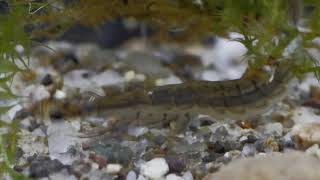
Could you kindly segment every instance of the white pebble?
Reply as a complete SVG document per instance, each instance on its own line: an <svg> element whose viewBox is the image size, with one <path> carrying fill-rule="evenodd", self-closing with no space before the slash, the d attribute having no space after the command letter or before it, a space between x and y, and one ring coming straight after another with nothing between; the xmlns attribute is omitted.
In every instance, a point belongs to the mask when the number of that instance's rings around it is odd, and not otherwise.
<svg viewBox="0 0 320 180"><path fill-rule="evenodd" d="M122 165L118 164L108 164L106 168L107 173L110 174L115 174L119 173L122 168Z"/></svg>
<svg viewBox="0 0 320 180"><path fill-rule="evenodd" d="M306 151L307 154L315 156L318 158L320 158L320 152L319 145L317 144L312 145L314 146L309 147Z"/></svg>
<svg viewBox="0 0 320 180"><path fill-rule="evenodd" d="M133 71L129 71L125 73L125 76L124 76L127 81L130 81L134 79L135 77L135 72Z"/></svg>
<svg viewBox="0 0 320 180"><path fill-rule="evenodd" d="M133 171L131 171L127 174L126 179L127 180L136 180L137 178L137 176L135 172Z"/></svg>
<svg viewBox="0 0 320 180"><path fill-rule="evenodd" d="M167 175L165 180L184 180L182 177L178 176L175 174L170 174L168 175Z"/></svg>
<svg viewBox="0 0 320 180"><path fill-rule="evenodd" d="M67 98L66 97L66 93L64 91L58 90L57 90L54 95L54 98L60 100Z"/></svg>
<svg viewBox="0 0 320 180"><path fill-rule="evenodd" d="M169 171L169 167L165 159L163 158L154 158L141 166L141 171L140 173L145 176L151 179L160 179Z"/></svg>
<svg viewBox="0 0 320 180"><path fill-rule="evenodd" d="M137 180L147 180L149 179L144 176L140 174L141 175L139 175Z"/></svg>
<svg viewBox="0 0 320 180"><path fill-rule="evenodd" d="M36 85L31 85L27 87L26 87L23 92L23 95L26 96L31 97L31 99L35 102L50 98L50 94L43 85L35 86Z"/></svg>
<svg viewBox="0 0 320 180"><path fill-rule="evenodd" d="M193 180L193 176L191 172L189 171L188 171L184 173L182 177L184 180Z"/></svg>
<svg viewBox="0 0 320 180"><path fill-rule="evenodd" d="M316 123L319 123L320 121L319 116L313 112L314 111L310 108L302 107L296 107L292 113L292 117L291 118L295 123L296 124Z"/></svg>

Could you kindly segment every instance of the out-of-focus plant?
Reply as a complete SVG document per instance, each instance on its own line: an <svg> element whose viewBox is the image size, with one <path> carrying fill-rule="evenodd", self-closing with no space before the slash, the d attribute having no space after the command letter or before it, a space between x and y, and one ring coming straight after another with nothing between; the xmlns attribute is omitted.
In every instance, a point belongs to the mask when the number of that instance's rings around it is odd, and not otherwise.
<svg viewBox="0 0 320 180"><path fill-rule="evenodd" d="M320 73L317 62L307 51L307 48L320 48L311 41L319 36L320 16L320 0L107 0L73 0L70 6L60 6L60 9L54 9L49 13L40 16L35 18L37 23L46 22L48 25L40 30L33 33L35 37L40 36L44 36L48 37L57 35L73 23L80 23L90 26L97 26L109 20L119 17L135 19L154 28L156 32L154 38L160 41L174 40L181 42L192 42L209 34L214 34L224 37L228 36L228 32L235 32L240 33L243 37L235 40L242 42L248 50L246 57L251 67L258 67L280 59L292 59L290 66L293 72L299 77L308 72L313 72L319 77ZM295 39L299 40L298 45L290 55L284 56L286 49ZM56 2L62 4L61 0Z"/></svg>
<svg viewBox="0 0 320 180"><path fill-rule="evenodd" d="M0 1L0 106L0 117L9 110L12 106L10 102L16 99L16 96L12 93L10 85L15 75L20 72L28 69L27 62L16 49L19 46L24 48L24 53L28 58L29 50L29 45L30 43L28 35L24 31L24 27L25 21L29 14L26 1L18 0L11 0L7 1ZM0 120L0 129L2 130L0 136L0 179L4 179L8 177L15 179L24 179L26 178L13 170L16 159L15 155L18 136L18 123L14 120L10 123ZM16 64L22 64L19 66Z"/></svg>

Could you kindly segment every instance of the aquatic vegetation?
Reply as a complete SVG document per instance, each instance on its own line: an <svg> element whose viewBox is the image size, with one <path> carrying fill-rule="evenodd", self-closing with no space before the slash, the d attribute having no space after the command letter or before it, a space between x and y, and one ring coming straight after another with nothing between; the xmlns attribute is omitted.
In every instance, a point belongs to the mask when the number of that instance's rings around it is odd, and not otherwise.
<svg viewBox="0 0 320 180"><path fill-rule="evenodd" d="M193 43L209 35L216 35L224 37L228 36L228 32L235 32L240 34L242 37L234 40L242 42L248 50L246 54L246 59L252 67L260 67L280 59L292 59L290 66L295 75L301 78L306 72L313 72L319 77L320 73L318 65L312 56L307 52L307 48L320 48L313 41L319 34L320 2L315 0L281 0L257 1L241 0L237 1L231 0L202 0L198 1L190 0L164 0L160 1L148 0L127 0L125 1L113 0L106 1L102 0L93 0L89 2L85 0L79 0L64 6L46 6L47 13L43 13L38 16L33 18L35 24L45 24L45 26L33 32L32 35L35 38L44 37L51 38L59 36L60 34L73 24L79 23L89 26L98 26L107 21L120 17L137 21L153 28L155 32L152 41L162 42L171 41L183 43ZM284 56L288 46L295 43L297 44L290 55ZM58 3L63 4L61 1L54 1Z"/></svg>
<svg viewBox="0 0 320 180"><path fill-rule="evenodd" d="M10 85L15 75L20 72L28 69L27 62L16 49L19 46L24 48L24 52L27 58L28 56L30 42L28 35L24 31L23 25L28 14L27 8L23 5L24 1L13 0L11 1L0 1L1 5L0 22L0 98L1 104L0 111L0 115L8 111L13 106L6 103L16 98L14 94L11 91ZM18 137L18 123L14 121L7 123L0 121L0 129L6 129L9 131L0 135L0 178L4 178L8 176L12 177L14 179L26 179L12 169L15 162L15 156ZM23 67L18 67L15 63L20 63Z"/></svg>

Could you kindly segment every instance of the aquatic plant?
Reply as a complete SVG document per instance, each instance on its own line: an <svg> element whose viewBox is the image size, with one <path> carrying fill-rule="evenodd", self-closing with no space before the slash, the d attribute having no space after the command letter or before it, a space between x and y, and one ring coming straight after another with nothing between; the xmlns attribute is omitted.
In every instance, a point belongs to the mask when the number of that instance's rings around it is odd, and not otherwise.
<svg viewBox="0 0 320 180"><path fill-rule="evenodd" d="M293 72L299 77L308 72L314 72L319 79L320 73L317 62L307 51L311 48L320 48L313 41L320 34L319 30L320 24L320 1L314 0L201 0L107 0L92 0L88 1L84 0L78 0L71 3L67 6L57 6L60 8L47 8L48 13L45 13L35 18L37 24L46 23L46 27L32 33L33 37L55 37L61 33L73 24L80 23L89 26L98 26L106 21L121 17L127 19L133 19L151 27L156 31L152 39L159 42L173 41L183 43L193 43L211 34L227 37L229 32L235 32L241 34L242 38L236 39L244 44L248 50L246 57L251 67L258 67L283 58L292 59L290 66ZM287 47L295 41L299 41L297 46L289 56L285 57L283 55ZM58 3L62 4L62 1L55 1Z"/></svg>
<svg viewBox="0 0 320 180"><path fill-rule="evenodd" d="M30 43L28 35L24 31L23 26L25 22L25 18L29 15L24 1L14 0L9 1L0 1L0 100L1 104L0 109L0 116L8 111L13 106L8 103L17 97L12 92L10 86L14 76L18 73L28 69L27 63L27 59L23 58L21 54L15 49L20 46L24 48L24 52L27 58L28 57L29 51L29 45ZM15 179L25 179L25 177L14 171L13 166L16 160L15 156L18 137L18 123L14 120L10 123L5 123L4 121L0 121L0 128L8 131L0 133L0 179L8 177ZM16 65L21 63L21 66Z"/></svg>

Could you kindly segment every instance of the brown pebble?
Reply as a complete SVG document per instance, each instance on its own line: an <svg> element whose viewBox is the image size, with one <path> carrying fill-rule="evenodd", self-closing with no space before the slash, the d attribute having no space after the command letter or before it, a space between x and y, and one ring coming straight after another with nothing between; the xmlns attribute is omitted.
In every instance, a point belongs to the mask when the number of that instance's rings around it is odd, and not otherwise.
<svg viewBox="0 0 320 180"><path fill-rule="evenodd" d="M86 151L90 149L90 145L86 143L82 143L82 148L85 152Z"/></svg>
<svg viewBox="0 0 320 180"><path fill-rule="evenodd" d="M241 123L240 121L238 125L243 129L252 129L252 123L249 121L241 121Z"/></svg>
<svg viewBox="0 0 320 180"><path fill-rule="evenodd" d="M276 139L269 137L271 138L267 138L264 142L264 146L273 152L279 152L280 148L278 144L275 140Z"/></svg>
<svg viewBox="0 0 320 180"><path fill-rule="evenodd" d="M107 163L107 160L102 157L97 155L93 153L90 153L89 158L91 160L99 165L99 169L103 169L101 168L106 167Z"/></svg>

